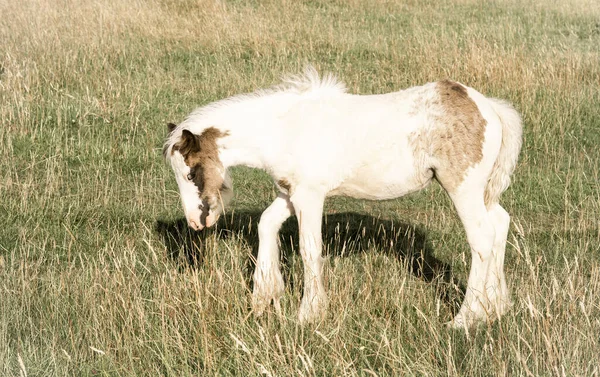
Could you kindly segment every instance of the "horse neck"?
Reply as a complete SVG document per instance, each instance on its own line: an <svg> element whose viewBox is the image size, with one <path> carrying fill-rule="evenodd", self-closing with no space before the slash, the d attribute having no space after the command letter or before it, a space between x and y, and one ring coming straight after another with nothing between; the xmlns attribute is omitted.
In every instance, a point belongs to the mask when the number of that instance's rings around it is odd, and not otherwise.
<svg viewBox="0 0 600 377"><path fill-rule="evenodd" d="M225 168L239 165L268 170L270 165L270 160L273 150L278 147L277 136L279 127L276 122L276 115L291 102L289 96L273 94L267 96L234 102L221 107L207 117L208 124L220 124L219 128L227 134L220 143L220 158Z"/></svg>
<svg viewBox="0 0 600 377"><path fill-rule="evenodd" d="M234 131L229 131L229 135L224 139L221 145L219 156L225 168L241 165L254 168L265 169L265 156L258 140L246 137L245 133L237 133Z"/></svg>

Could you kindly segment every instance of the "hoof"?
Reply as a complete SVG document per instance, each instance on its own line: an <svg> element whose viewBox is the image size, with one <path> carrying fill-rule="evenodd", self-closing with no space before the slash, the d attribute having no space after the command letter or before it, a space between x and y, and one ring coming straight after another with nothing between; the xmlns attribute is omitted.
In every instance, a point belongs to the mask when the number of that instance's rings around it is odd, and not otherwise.
<svg viewBox="0 0 600 377"><path fill-rule="evenodd" d="M255 317L259 317L263 315L272 302L277 313L279 314L281 311L280 301L279 298L273 297L267 297L259 295L253 295L252 300L252 311Z"/></svg>
<svg viewBox="0 0 600 377"><path fill-rule="evenodd" d="M255 273L254 280L254 288L252 296L252 310L256 317L260 316L265 312L272 302L277 313L281 313L280 299L283 295L284 289L283 277L279 271L271 271L270 273L265 275L269 278L265 279L263 274L259 275Z"/></svg>
<svg viewBox="0 0 600 377"><path fill-rule="evenodd" d="M473 326L476 322L475 320L471 319L470 320L461 314L457 314L451 321L447 322L446 321L446 326L450 328L457 329L461 329L466 330Z"/></svg>
<svg viewBox="0 0 600 377"><path fill-rule="evenodd" d="M323 319L325 315L328 304L327 296L323 294L323 295L314 297L310 299L303 298L299 311L298 316L299 324L313 323L317 322Z"/></svg>

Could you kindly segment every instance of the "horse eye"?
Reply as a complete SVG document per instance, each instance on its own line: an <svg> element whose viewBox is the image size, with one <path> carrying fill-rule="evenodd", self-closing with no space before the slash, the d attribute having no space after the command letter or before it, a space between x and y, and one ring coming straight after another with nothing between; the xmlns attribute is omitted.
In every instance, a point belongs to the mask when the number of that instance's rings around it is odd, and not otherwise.
<svg viewBox="0 0 600 377"><path fill-rule="evenodd" d="M191 173L190 172L187 176L187 179L191 181L192 180L194 179L194 175Z"/></svg>

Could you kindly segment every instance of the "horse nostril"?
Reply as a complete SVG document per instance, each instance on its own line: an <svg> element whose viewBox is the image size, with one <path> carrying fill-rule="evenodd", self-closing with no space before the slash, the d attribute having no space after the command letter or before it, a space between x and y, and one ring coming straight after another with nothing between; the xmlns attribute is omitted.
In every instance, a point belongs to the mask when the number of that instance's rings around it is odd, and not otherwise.
<svg viewBox="0 0 600 377"><path fill-rule="evenodd" d="M198 231L203 229L204 227L205 226L200 223L199 223L194 220L190 219L189 222L190 227L194 228L193 229Z"/></svg>

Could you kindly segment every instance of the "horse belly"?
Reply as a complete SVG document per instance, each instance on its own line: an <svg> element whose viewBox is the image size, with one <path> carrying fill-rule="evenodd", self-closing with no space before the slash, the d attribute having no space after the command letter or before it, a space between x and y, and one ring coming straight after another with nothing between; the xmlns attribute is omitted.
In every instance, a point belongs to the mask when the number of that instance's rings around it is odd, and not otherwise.
<svg viewBox="0 0 600 377"><path fill-rule="evenodd" d="M358 169L341 183L338 187L330 191L329 196L341 195L361 199L378 200L393 199L424 188L431 180L434 174L430 170L418 169L414 166L403 164L396 164L392 166L387 166L376 163L368 166L364 166Z"/></svg>

